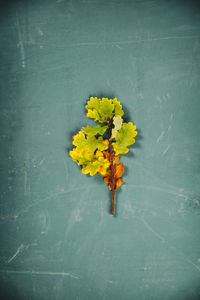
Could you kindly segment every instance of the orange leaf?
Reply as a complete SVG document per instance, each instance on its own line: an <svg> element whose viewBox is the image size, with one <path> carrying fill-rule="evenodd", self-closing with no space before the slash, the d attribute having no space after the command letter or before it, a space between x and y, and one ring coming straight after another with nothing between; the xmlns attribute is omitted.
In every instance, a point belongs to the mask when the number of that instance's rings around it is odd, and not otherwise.
<svg viewBox="0 0 200 300"><path fill-rule="evenodd" d="M119 177L116 181L116 189L118 189L124 181L120 178Z"/></svg>
<svg viewBox="0 0 200 300"><path fill-rule="evenodd" d="M110 182L110 177L105 177L104 180L105 183L109 184Z"/></svg>
<svg viewBox="0 0 200 300"><path fill-rule="evenodd" d="M107 177L111 177L111 170L107 169L107 171L105 175L103 176Z"/></svg>
<svg viewBox="0 0 200 300"><path fill-rule="evenodd" d="M114 156L113 160L113 164L118 164L119 160L119 155L115 155L117 156Z"/></svg>
<svg viewBox="0 0 200 300"><path fill-rule="evenodd" d="M121 177L124 172L124 165L122 162L120 165L116 165L114 166L114 170L115 176L117 179Z"/></svg>

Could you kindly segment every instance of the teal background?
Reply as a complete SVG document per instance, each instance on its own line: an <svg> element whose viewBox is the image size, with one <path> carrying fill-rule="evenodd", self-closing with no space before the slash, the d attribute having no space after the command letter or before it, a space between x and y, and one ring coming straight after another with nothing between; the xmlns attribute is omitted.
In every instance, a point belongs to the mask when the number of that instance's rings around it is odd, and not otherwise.
<svg viewBox="0 0 200 300"><path fill-rule="evenodd" d="M0 102L0 132L1 150L0 173L1 186L0 195L0 299L69 299L82 300L89 299L116 300L120 299L153 300L177 300L200 299L200 151L199 124L200 100L200 7L196 1L171 1L85 0L69 1L59 0L39 1L6 1L1 5L0 20ZM92 177L84 175L68 155L73 135L83 126L93 122L86 119L84 106L90 96L117 97L125 109L127 119L134 122L139 130L135 145L128 154L120 157L126 168L123 185L116 195L116 216L109 216L110 194L100 175Z"/></svg>

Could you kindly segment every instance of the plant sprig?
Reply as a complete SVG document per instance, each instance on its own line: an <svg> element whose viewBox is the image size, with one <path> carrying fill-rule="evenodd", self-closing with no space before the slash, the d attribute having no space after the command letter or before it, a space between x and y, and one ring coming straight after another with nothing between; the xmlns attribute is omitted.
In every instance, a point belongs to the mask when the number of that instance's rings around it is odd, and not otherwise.
<svg viewBox="0 0 200 300"><path fill-rule="evenodd" d="M116 190L120 187L123 182L121 178L124 171L124 164L119 162L119 155L128 153L129 149L128 146L132 145L135 141L134 137L137 135L136 126L131 122L125 123L122 117L124 114L121 103L116 98L112 99L104 98L90 97L90 99L85 107L87 110L86 116L93 119L99 123L95 126L86 125L88 127L83 127L73 138L72 144L76 147L68 153L74 161L80 166L82 166L82 172L85 174L95 175L97 173L104 177L104 182L107 183L109 188L112 192L111 211L112 216L114 213L114 199Z"/></svg>

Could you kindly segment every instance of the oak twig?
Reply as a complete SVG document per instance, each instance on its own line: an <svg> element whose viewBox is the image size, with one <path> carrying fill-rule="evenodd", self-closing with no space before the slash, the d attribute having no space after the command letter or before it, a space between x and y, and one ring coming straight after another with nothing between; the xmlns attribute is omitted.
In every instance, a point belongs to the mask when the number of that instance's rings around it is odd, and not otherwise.
<svg viewBox="0 0 200 300"><path fill-rule="evenodd" d="M72 143L75 147L69 151L69 155L71 156L72 160L82 167L82 173L92 176L99 174L103 176L104 180L111 192L110 207L110 214L114 216L116 207L115 202L115 194L116 192L124 182L121 177L124 171L124 164L119 162L119 155L128 153L129 149L128 147L135 143L135 136L137 135L136 126L131 122L125 122L122 117L124 114L121 103L115 98L111 99L103 97L101 99L97 97L90 97L85 107L87 111L86 116L99 123L94 126L88 125L80 130L71 138L73 139Z"/></svg>

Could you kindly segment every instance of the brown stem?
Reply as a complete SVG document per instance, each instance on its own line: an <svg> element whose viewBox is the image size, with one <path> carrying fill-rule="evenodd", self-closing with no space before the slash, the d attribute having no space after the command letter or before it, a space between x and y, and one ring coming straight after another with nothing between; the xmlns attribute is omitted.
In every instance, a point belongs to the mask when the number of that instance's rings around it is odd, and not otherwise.
<svg viewBox="0 0 200 300"><path fill-rule="evenodd" d="M111 211L111 215L115 214L114 213L114 201L115 193L115 189L113 189L112 192L112 202Z"/></svg>
<svg viewBox="0 0 200 300"><path fill-rule="evenodd" d="M112 130L112 126L113 120L109 120L109 148L110 156L110 160L111 166L110 164L111 176L111 180L110 184L112 193L112 197L111 210L110 214L113 215L114 213L114 205L115 189L115 178L113 162L114 151L111 143Z"/></svg>

